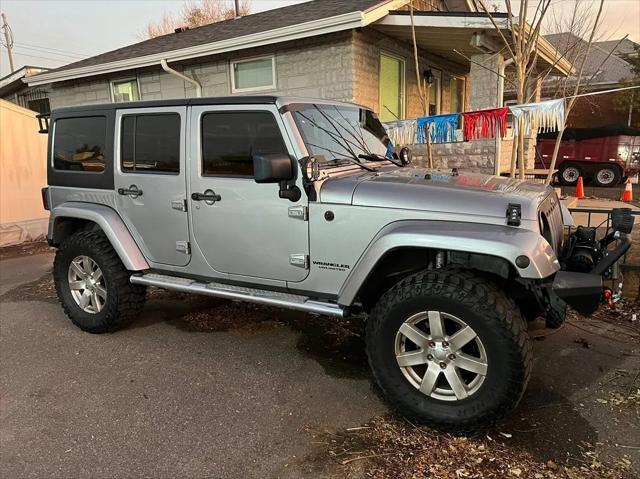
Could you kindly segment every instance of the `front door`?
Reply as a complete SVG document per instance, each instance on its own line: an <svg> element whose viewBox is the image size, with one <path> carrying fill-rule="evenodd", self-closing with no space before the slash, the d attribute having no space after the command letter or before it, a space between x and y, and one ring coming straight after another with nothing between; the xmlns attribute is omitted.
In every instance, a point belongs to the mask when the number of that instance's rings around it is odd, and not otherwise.
<svg viewBox="0 0 640 479"><path fill-rule="evenodd" d="M186 123L186 107L120 110L116 116L115 172L116 208L147 259L153 263L183 266L190 261L188 243L189 238L188 219L186 211L185 135Z"/></svg>
<svg viewBox="0 0 640 479"><path fill-rule="evenodd" d="M293 145L287 134L282 118L274 105L237 106L193 106L191 112L191 129L192 133L189 199L193 231L193 240L213 270L241 277L295 282L303 280L308 275L308 223L302 213L307 204L306 194L297 202L279 198L277 184L259 184L254 181L252 156L258 154L287 154L295 161Z"/></svg>
<svg viewBox="0 0 640 479"><path fill-rule="evenodd" d="M405 66L403 60L386 54L381 54L380 61L379 86L380 90L380 98L379 119L384 122L400 120L404 118L404 98Z"/></svg>

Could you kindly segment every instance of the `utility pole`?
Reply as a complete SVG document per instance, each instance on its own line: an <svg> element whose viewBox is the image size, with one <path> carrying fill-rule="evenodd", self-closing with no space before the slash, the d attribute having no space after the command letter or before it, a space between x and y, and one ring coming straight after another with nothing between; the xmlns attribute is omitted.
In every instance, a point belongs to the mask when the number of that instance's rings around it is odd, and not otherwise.
<svg viewBox="0 0 640 479"><path fill-rule="evenodd" d="M13 41L13 35L7 21L6 16L3 12L1 15L2 19L2 30L4 31L5 45L4 45L7 49L8 56L11 73L15 72L14 71L14 66L12 53Z"/></svg>

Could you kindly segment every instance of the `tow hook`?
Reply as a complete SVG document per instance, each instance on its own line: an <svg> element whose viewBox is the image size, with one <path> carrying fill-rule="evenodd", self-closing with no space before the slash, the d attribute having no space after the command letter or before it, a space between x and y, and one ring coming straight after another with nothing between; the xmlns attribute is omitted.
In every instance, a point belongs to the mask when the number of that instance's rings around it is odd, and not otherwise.
<svg viewBox="0 0 640 479"><path fill-rule="evenodd" d="M607 287L606 286L603 290L603 297L610 309L615 310L615 306L613 298L613 293L611 289Z"/></svg>

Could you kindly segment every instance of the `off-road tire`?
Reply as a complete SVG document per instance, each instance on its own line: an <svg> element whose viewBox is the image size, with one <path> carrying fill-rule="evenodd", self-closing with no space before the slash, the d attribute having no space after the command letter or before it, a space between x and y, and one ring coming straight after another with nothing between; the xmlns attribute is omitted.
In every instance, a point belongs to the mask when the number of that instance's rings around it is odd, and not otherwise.
<svg viewBox="0 0 640 479"><path fill-rule="evenodd" d="M129 323L139 315L143 308L146 290L145 286L135 285L129 282L130 272L125 268L117 254L102 231L81 231L72 235L62 242L56 253L53 273L55 286L58 298L66 314L76 326L84 331L92 333L104 333L111 332ZM73 259L81 255L85 255L91 258L101 269L105 282L105 287L107 291L107 299L101 311L97 313L89 313L80 308L72 296L68 280L68 273L70 264Z"/></svg>
<svg viewBox="0 0 640 479"><path fill-rule="evenodd" d="M391 405L399 414L438 429L458 433L476 431L492 424L516 407L524 392L532 369L532 348L527 329L527 325L514 301L486 278L464 270L446 268L417 273L402 280L382 295L372 311L366 325L367 354L374 376ZM488 370L484 382L478 391L468 398L455 401L446 401L435 399L422 393L406 379L396 361L394 343L397 332L404 321L413 314L431 309L455 315L472 327L483 343L487 354Z"/></svg>

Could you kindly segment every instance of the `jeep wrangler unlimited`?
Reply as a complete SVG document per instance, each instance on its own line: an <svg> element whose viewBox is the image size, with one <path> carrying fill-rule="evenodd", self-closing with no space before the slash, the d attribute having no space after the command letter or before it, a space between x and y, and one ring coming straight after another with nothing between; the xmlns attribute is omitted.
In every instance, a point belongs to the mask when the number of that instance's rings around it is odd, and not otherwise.
<svg viewBox="0 0 640 479"><path fill-rule="evenodd" d="M518 405L532 369L532 352L526 321L542 316L552 328L562 324L567 303L586 316L598 308L603 292L602 277L629 247L628 234L633 224L629 211L616 210L605 238L596 239L596 229L580 228L566 239L563 223L571 220L552 188L511 179L412 167L407 148L395 153L377 116L365 107L323 100L261 96L193 99L84 106L59 109L41 120L49 133L48 188L43 189L43 200L50 211L48 241L57 248L53 272L57 294L69 319L82 330L93 333L111 332L137 317L143 307L146 286L204 294L338 317L366 314L366 348L374 376L392 406L405 415L443 430L470 430L492 423Z"/></svg>

